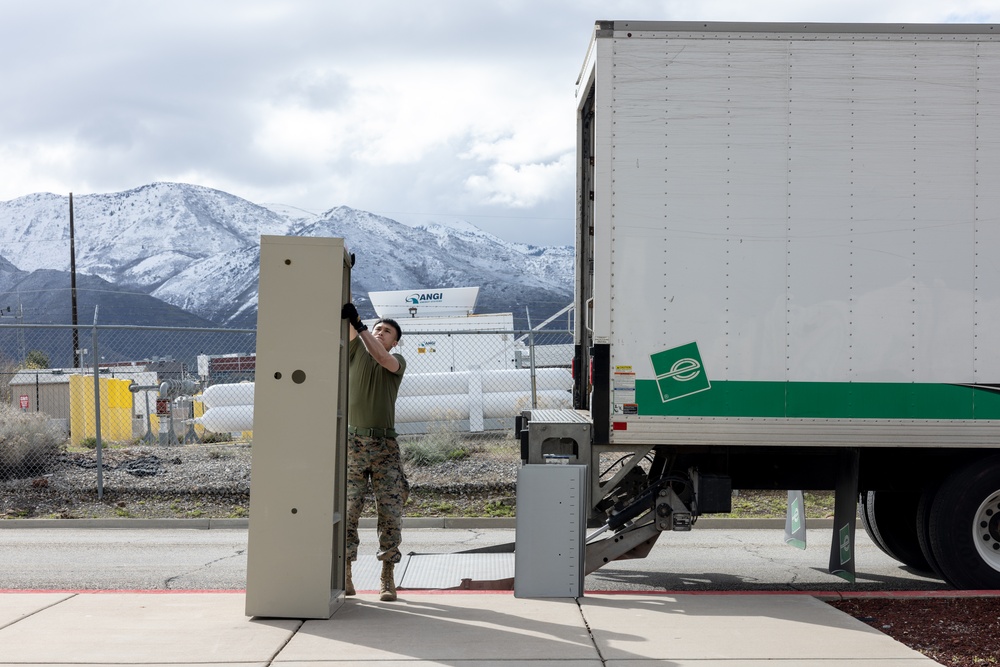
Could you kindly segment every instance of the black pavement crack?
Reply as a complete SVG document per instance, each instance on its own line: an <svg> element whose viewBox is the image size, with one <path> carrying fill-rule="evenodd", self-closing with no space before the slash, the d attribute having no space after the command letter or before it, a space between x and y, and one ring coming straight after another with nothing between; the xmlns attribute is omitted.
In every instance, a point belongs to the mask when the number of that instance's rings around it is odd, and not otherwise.
<svg viewBox="0 0 1000 667"><path fill-rule="evenodd" d="M587 618L581 603L581 598L576 598L575 601L587 632L593 647L602 665L607 666L607 661L602 654Z"/></svg>
<svg viewBox="0 0 1000 667"><path fill-rule="evenodd" d="M214 559L195 568L167 578L164 582L164 588L168 590L172 590L172 582L181 578L206 569L217 563L241 556L246 553L246 549L241 549L232 554Z"/></svg>

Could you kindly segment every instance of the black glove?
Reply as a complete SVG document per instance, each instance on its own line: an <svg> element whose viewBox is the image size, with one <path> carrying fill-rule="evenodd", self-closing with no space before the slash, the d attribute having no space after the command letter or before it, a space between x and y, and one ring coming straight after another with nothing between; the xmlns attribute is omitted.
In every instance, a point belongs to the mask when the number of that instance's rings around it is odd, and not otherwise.
<svg viewBox="0 0 1000 667"><path fill-rule="evenodd" d="M367 329L367 326L362 323L357 310L353 303L347 302L342 308L342 319L348 319L352 327L359 333Z"/></svg>

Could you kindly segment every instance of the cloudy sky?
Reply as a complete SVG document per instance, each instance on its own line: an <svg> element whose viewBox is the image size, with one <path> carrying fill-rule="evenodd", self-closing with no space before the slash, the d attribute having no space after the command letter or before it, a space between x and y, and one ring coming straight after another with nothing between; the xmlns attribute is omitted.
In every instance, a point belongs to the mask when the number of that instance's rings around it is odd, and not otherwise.
<svg viewBox="0 0 1000 667"><path fill-rule="evenodd" d="M840 22L1000 22L1000 0L396 0L0 0L0 202L36 192L82 194L121 191L155 181L188 182L221 189L259 203L280 203L318 212L343 204L408 222L465 220L509 240L547 244L573 243L575 81L596 19L618 19Z"/></svg>

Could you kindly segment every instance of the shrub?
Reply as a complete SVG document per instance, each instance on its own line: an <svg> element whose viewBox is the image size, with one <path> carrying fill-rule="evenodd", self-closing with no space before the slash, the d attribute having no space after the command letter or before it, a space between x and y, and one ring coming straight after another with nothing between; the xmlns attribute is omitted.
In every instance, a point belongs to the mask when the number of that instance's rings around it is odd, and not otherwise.
<svg viewBox="0 0 1000 667"><path fill-rule="evenodd" d="M54 462L56 455L62 450L63 438L58 428L51 426L46 417L38 413L23 412L7 404L0 404L0 479L21 478L36 476L45 472Z"/></svg>
<svg viewBox="0 0 1000 667"><path fill-rule="evenodd" d="M28 352L26 359L26 368L33 369L49 369L49 359L46 353L40 350L32 350Z"/></svg>
<svg viewBox="0 0 1000 667"><path fill-rule="evenodd" d="M401 453L403 460L419 467L434 465L447 461L467 458L470 454L469 450L461 443L457 433L438 433L429 434L421 439L408 443L402 447Z"/></svg>

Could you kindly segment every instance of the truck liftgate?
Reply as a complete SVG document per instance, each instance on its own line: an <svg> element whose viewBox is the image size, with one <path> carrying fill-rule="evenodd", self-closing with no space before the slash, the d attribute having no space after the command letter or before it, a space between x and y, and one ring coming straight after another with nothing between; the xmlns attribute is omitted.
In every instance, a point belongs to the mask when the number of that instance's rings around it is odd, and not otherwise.
<svg viewBox="0 0 1000 667"><path fill-rule="evenodd" d="M518 433L521 445L521 457L523 466L550 465L578 465L587 469L581 500L585 508L587 527L594 529L586 536L583 574L589 574L613 560L646 557L662 531L690 531L700 512L729 512L731 507L731 487L728 478L713 475L703 476L693 469L685 472L667 470L667 459L655 457L652 445L627 449L593 443L593 426L586 412L571 410L532 410L523 412L518 419ZM532 514L541 508L520 507L521 497L518 504L523 513Z"/></svg>

